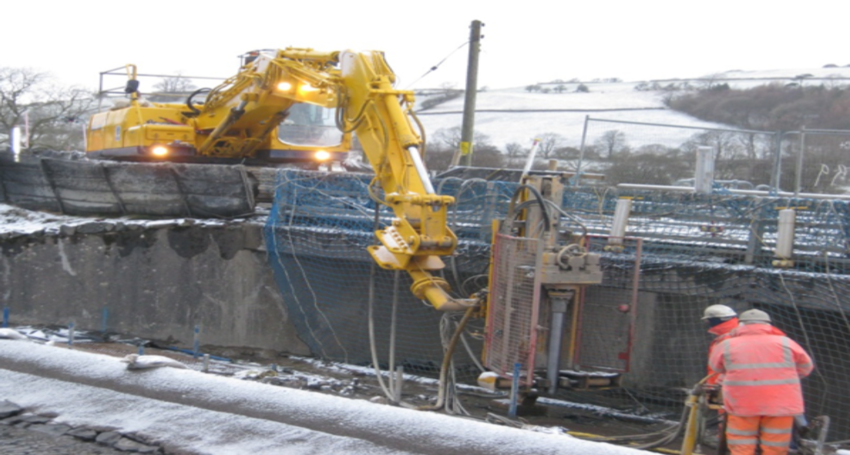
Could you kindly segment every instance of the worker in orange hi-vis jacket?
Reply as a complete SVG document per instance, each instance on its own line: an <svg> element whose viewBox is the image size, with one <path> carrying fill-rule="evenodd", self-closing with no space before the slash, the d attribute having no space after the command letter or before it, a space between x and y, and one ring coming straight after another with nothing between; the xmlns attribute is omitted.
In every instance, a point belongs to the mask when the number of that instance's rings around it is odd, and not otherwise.
<svg viewBox="0 0 850 455"><path fill-rule="evenodd" d="M706 307L702 319L709 327L708 332L716 337L711 342L708 349L709 357L714 348L721 342L730 336L734 330L738 328L739 322L736 311L727 305L717 304ZM707 369L708 377L705 384L719 384L722 379L722 375L718 374L708 365ZM775 335L786 335L783 331L771 325L771 332Z"/></svg>
<svg viewBox="0 0 850 455"><path fill-rule="evenodd" d="M715 346L728 337L730 332L738 327L739 322L736 311L729 306L718 304L707 306L704 312L702 319L709 327L708 332L716 337L709 344L709 356ZM720 375L715 372L709 364L707 369L709 374L706 384L718 384L720 381Z"/></svg>
<svg viewBox="0 0 850 455"><path fill-rule="evenodd" d="M787 337L775 334L769 315L762 310L747 310L738 317L742 325L717 345L710 355L709 364L716 371L724 375L722 386L724 407L727 414L726 441L732 455L756 455L756 447L760 447L762 455L784 455L788 453L795 416L804 414L804 405L800 381L814 370L812 360L799 344Z"/></svg>

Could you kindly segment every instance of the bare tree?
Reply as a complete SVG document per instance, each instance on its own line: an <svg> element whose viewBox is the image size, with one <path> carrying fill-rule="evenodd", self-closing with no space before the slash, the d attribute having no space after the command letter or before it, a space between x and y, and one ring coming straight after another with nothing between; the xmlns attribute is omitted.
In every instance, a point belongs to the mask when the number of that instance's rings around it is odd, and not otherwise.
<svg viewBox="0 0 850 455"><path fill-rule="evenodd" d="M446 169L451 160L451 155L460 148L462 133L462 128L458 126L446 129L442 128L437 130L432 136L427 148L426 163L429 169L434 170ZM503 163L503 156L495 147L491 145L489 136L474 131L473 138L473 162L475 166L490 167L500 167ZM445 162L444 154L449 154L448 162Z"/></svg>
<svg viewBox="0 0 850 455"><path fill-rule="evenodd" d="M16 126L22 127L29 149L70 150L81 150L83 146L83 129L95 102L92 92L76 87L62 87L54 84L51 77L47 74L24 68L2 67L0 73L0 143L10 144L7 133Z"/></svg>
<svg viewBox="0 0 850 455"><path fill-rule="evenodd" d="M602 157L603 155L609 159L619 152L626 148L626 142L625 133L618 130L607 130L593 143L595 148Z"/></svg>
<svg viewBox="0 0 850 455"><path fill-rule="evenodd" d="M543 159L553 158L557 150L563 147L565 141L564 137L556 133L544 133L537 136L540 141L538 148L537 156Z"/></svg>
<svg viewBox="0 0 850 455"><path fill-rule="evenodd" d="M615 185L621 183L652 184L668 185L679 179L693 175L690 166L690 161L683 158L678 150L671 149L665 152L657 153L644 153L621 157L611 163L610 167L605 171L606 180L608 184Z"/></svg>
<svg viewBox="0 0 850 455"><path fill-rule="evenodd" d="M700 147L710 147L713 151L713 156L715 160L715 178L725 180L747 178L746 166L742 165L742 161L752 161L755 154L756 141L749 139L747 134L721 131L709 131L693 135L689 140L682 144L682 150L694 153Z"/></svg>
<svg viewBox="0 0 850 455"><path fill-rule="evenodd" d="M559 159L564 160L569 160L578 159L581 153L580 149L573 147L566 146L568 147L563 147L556 150L554 156Z"/></svg>
<svg viewBox="0 0 850 455"><path fill-rule="evenodd" d="M773 137L764 134L758 135L754 133L741 133L735 135L734 140L737 145L735 148L739 153L745 154L746 158L751 160L764 159L768 159L772 151L773 143Z"/></svg>
<svg viewBox="0 0 850 455"><path fill-rule="evenodd" d="M179 75L163 78L152 87L157 91L148 95L149 100L161 102L178 102L188 94L198 88L191 79Z"/></svg>
<svg viewBox="0 0 850 455"><path fill-rule="evenodd" d="M529 150L521 146L521 144L513 142L506 145L506 150L507 166L510 167L515 166L522 163L517 163L523 158L528 156Z"/></svg>
<svg viewBox="0 0 850 455"><path fill-rule="evenodd" d="M462 136L462 128L458 126L446 129L444 128L438 129L432 136L429 144L429 148L435 147L440 148L447 148L453 151L459 149ZM490 141L489 136L474 131L473 138L473 151L478 147L490 146Z"/></svg>
<svg viewBox="0 0 850 455"><path fill-rule="evenodd" d="M160 92L169 93L184 93L192 91L197 88L193 83L191 79L181 76L179 73L178 75L164 78L158 83L154 84L154 88Z"/></svg>

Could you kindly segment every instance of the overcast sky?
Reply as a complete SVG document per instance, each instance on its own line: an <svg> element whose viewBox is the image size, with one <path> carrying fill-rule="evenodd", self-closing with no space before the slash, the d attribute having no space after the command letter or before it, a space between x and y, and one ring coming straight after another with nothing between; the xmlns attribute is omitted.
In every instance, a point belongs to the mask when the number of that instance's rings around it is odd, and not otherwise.
<svg viewBox="0 0 850 455"><path fill-rule="evenodd" d="M289 0L206 1L182 0L31 0L4 2L0 32L0 67L26 67L50 73L63 83L97 88L99 72L134 63L141 73L228 77L238 68L237 55L254 48L310 47L320 50L383 50L400 79L399 88L464 87L468 47L457 49L467 41L472 20L484 22L478 86L493 89L523 86L536 82L619 77L626 81L701 76L729 70L819 68L826 64L849 65L847 12L842 0L795 2L752 0L683 1L679 0L494 1L446 0L293 1ZM419 78L445 58L449 58L436 71ZM111 79L115 87L124 85L121 79Z"/></svg>

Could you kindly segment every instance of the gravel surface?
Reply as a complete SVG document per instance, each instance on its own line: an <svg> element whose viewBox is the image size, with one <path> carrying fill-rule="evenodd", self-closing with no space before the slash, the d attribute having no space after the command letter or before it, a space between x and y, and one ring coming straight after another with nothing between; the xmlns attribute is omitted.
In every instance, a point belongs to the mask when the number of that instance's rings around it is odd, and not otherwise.
<svg viewBox="0 0 850 455"><path fill-rule="evenodd" d="M52 436L36 430L5 425L0 425L0 455L120 455L126 455L127 453L91 442L85 442L70 436Z"/></svg>

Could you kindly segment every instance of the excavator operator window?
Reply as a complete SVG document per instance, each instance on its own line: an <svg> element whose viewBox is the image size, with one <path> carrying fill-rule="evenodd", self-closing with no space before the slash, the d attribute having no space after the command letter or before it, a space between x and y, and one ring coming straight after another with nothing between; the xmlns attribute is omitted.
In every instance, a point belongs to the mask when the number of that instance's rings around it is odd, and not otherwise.
<svg viewBox="0 0 850 455"><path fill-rule="evenodd" d="M296 104L289 108L289 115L281 124L278 131L278 136L281 141L287 144L299 146L322 147L330 147L340 145L342 141L342 134L337 127L335 121L335 109L331 109L309 104Z"/></svg>

